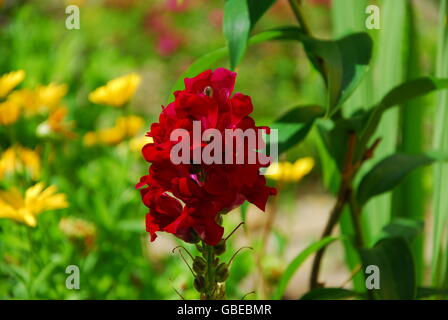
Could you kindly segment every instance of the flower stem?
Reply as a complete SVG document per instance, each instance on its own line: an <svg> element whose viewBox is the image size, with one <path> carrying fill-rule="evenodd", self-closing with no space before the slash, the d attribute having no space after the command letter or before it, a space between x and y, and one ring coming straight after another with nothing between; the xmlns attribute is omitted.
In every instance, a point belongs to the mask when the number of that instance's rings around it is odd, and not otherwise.
<svg viewBox="0 0 448 320"><path fill-rule="evenodd" d="M344 163L344 168L342 172L342 180L339 188L337 201L331 212L330 217L324 230L321 236L321 239L330 236L341 216L345 206L350 199L352 192L352 181L357 169L353 164L353 159L355 154L356 140L356 135L352 132L349 137L347 152ZM317 289L320 285L318 281L321 263L326 247L323 247L317 252L313 262L310 278L310 289Z"/></svg>
<svg viewBox="0 0 448 320"><path fill-rule="evenodd" d="M214 256L213 247L208 245L204 243L203 246L205 254L205 258L207 263L207 269L206 273L207 279L206 295L208 300L213 299L213 292L215 288L215 275Z"/></svg>
<svg viewBox="0 0 448 320"><path fill-rule="evenodd" d="M349 205L353 224L355 231L355 243L358 248L360 248L364 247L364 243L362 230L360 218L361 218L361 209L358 204L355 197L352 194L349 201Z"/></svg>

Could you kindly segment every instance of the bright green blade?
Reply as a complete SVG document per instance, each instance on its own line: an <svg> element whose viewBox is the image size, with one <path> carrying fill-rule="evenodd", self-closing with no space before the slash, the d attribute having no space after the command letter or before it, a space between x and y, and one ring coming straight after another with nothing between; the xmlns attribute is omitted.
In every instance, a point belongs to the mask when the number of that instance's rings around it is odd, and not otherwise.
<svg viewBox="0 0 448 320"><path fill-rule="evenodd" d="M365 31L365 9L368 5L368 0L334 0L332 7L332 17L333 37L338 38L351 33ZM371 105L371 85L372 81L370 72L368 72L357 89L349 99L344 103L342 111L346 115L351 114L359 108L366 106ZM344 241L345 257L349 271L354 270L360 263L358 254L349 241ZM341 217L340 223L341 233L350 239L355 235L350 213L346 208ZM328 159L322 159L324 174L327 178L337 176L337 168L332 162L331 157L321 152L321 156L328 157ZM356 290L361 291L365 290L364 278L362 274L358 273L353 279L353 283ZM331 167L328 163L332 163Z"/></svg>
<svg viewBox="0 0 448 320"><path fill-rule="evenodd" d="M407 218L419 221L424 220L425 200L425 190L423 182L423 174L422 170L418 170L409 175L406 179L393 193L393 205L392 216L395 217ZM401 144L399 148L403 153L412 154L418 154L422 152L423 146L423 121L426 108L422 108L422 99L415 99L406 104L402 109L401 120ZM415 14L411 4L409 11L408 35L409 53L407 68L407 79L414 79L420 75L419 46L417 29L415 26ZM416 239L411 248L415 263L417 280L417 284L420 284L423 274L424 261L423 260L423 234Z"/></svg>
<svg viewBox="0 0 448 320"><path fill-rule="evenodd" d="M448 164L439 163L434 166L434 194L433 203L434 229L432 249L433 254L432 259L432 282L434 286L440 286L447 285L448 277L447 265L448 255L447 249L448 237L448 232L447 228L448 220ZM448 76L448 4L446 0L440 1L440 26L438 44L438 53L436 71L436 76ZM448 150L448 127L447 123L448 115L448 89L439 93L438 98L438 104L436 112L434 138L434 147L438 150Z"/></svg>
<svg viewBox="0 0 448 320"><path fill-rule="evenodd" d="M378 101L391 89L406 79L406 72L408 60L408 52L409 44L408 37L409 15L410 2L407 0L400 0L390 1L384 0L380 3L381 13L381 30L378 30L379 36L376 46L377 62L375 66L375 70L374 101ZM365 208L363 212L362 223L367 245L372 245L384 226L389 222L391 215L391 204L392 194L388 193L377 198L369 203ZM382 137L381 143L375 153L376 162L385 156L393 153L397 149L397 144L399 117L399 109L387 111L384 115L377 131L376 136ZM363 170L368 170L370 166L374 165L375 161L370 161Z"/></svg>

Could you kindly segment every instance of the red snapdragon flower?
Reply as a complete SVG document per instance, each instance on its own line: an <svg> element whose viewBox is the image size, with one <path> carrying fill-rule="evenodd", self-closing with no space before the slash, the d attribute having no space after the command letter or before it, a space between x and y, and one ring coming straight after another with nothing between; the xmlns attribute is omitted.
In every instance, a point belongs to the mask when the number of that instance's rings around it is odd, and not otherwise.
<svg viewBox="0 0 448 320"><path fill-rule="evenodd" d="M210 245L216 245L222 238L224 230L220 223L220 216L242 204L246 199L264 211L268 196L276 194L276 189L266 186L265 176L259 174L259 169L268 165L257 162L252 164L224 164L186 163L174 164L170 158L171 149L180 141L170 141L172 131L180 128L192 133L194 121L200 121L202 130L216 129L223 133L225 129L251 129L258 130L253 119L249 116L253 110L251 98L240 93L232 94L234 88L236 73L220 68L214 71L208 70L191 79L185 79L185 90L174 92L175 101L162 108L158 123L153 123L147 135L153 138L153 142L144 146L142 152L145 159L151 163L149 174L142 177L136 187L140 189L143 202L149 209L146 219L146 228L151 236L151 241L155 240L157 231L168 232L187 242L194 242L201 239ZM208 142L202 142L198 145L192 142L191 149L204 148ZM223 154L230 151L224 148ZM246 152L246 160L250 152Z"/></svg>

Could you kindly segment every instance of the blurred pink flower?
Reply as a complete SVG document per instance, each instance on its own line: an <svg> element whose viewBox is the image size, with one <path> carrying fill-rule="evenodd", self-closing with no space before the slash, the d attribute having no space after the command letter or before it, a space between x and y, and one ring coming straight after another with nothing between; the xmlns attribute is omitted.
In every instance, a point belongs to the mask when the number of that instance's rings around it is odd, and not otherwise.
<svg viewBox="0 0 448 320"><path fill-rule="evenodd" d="M158 54L165 57L173 54L178 51L182 44L182 38L178 35L175 33L171 31L167 31L162 34L158 36L156 50Z"/></svg>
<svg viewBox="0 0 448 320"><path fill-rule="evenodd" d="M167 10L172 11L179 12L183 12L188 9L190 0L166 0L166 6Z"/></svg>
<svg viewBox="0 0 448 320"><path fill-rule="evenodd" d="M209 14L208 18L211 25L218 28L221 28L223 20L223 10L221 9L213 9Z"/></svg>

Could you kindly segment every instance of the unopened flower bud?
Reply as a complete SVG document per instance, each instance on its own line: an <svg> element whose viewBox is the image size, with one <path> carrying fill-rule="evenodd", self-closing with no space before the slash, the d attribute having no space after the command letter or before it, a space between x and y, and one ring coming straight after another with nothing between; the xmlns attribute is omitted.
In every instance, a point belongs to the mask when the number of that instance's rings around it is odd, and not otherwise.
<svg viewBox="0 0 448 320"><path fill-rule="evenodd" d="M203 258L199 257L195 257L195 258L193 262L193 269L196 273L200 274L204 274L206 269L206 262Z"/></svg>
<svg viewBox="0 0 448 320"><path fill-rule="evenodd" d="M216 274L216 280L219 282L223 282L228 278L229 274L228 267L226 263L222 263L217 267Z"/></svg>
<svg viewBox="0 0 448 320"><path fill-rule="evenodd" d="M202 276L196 276L194 280L194 288L199 292L204 292L205 290L206 285L205 278Z"/></svg>
<svg viewBox="0 0 448 320"><path fill-rule="evenodd" d="M220 255L224 253L226 249L226 244L225 240L221 240L215 247L214 245L214 252L216 255Z"/></svg>

